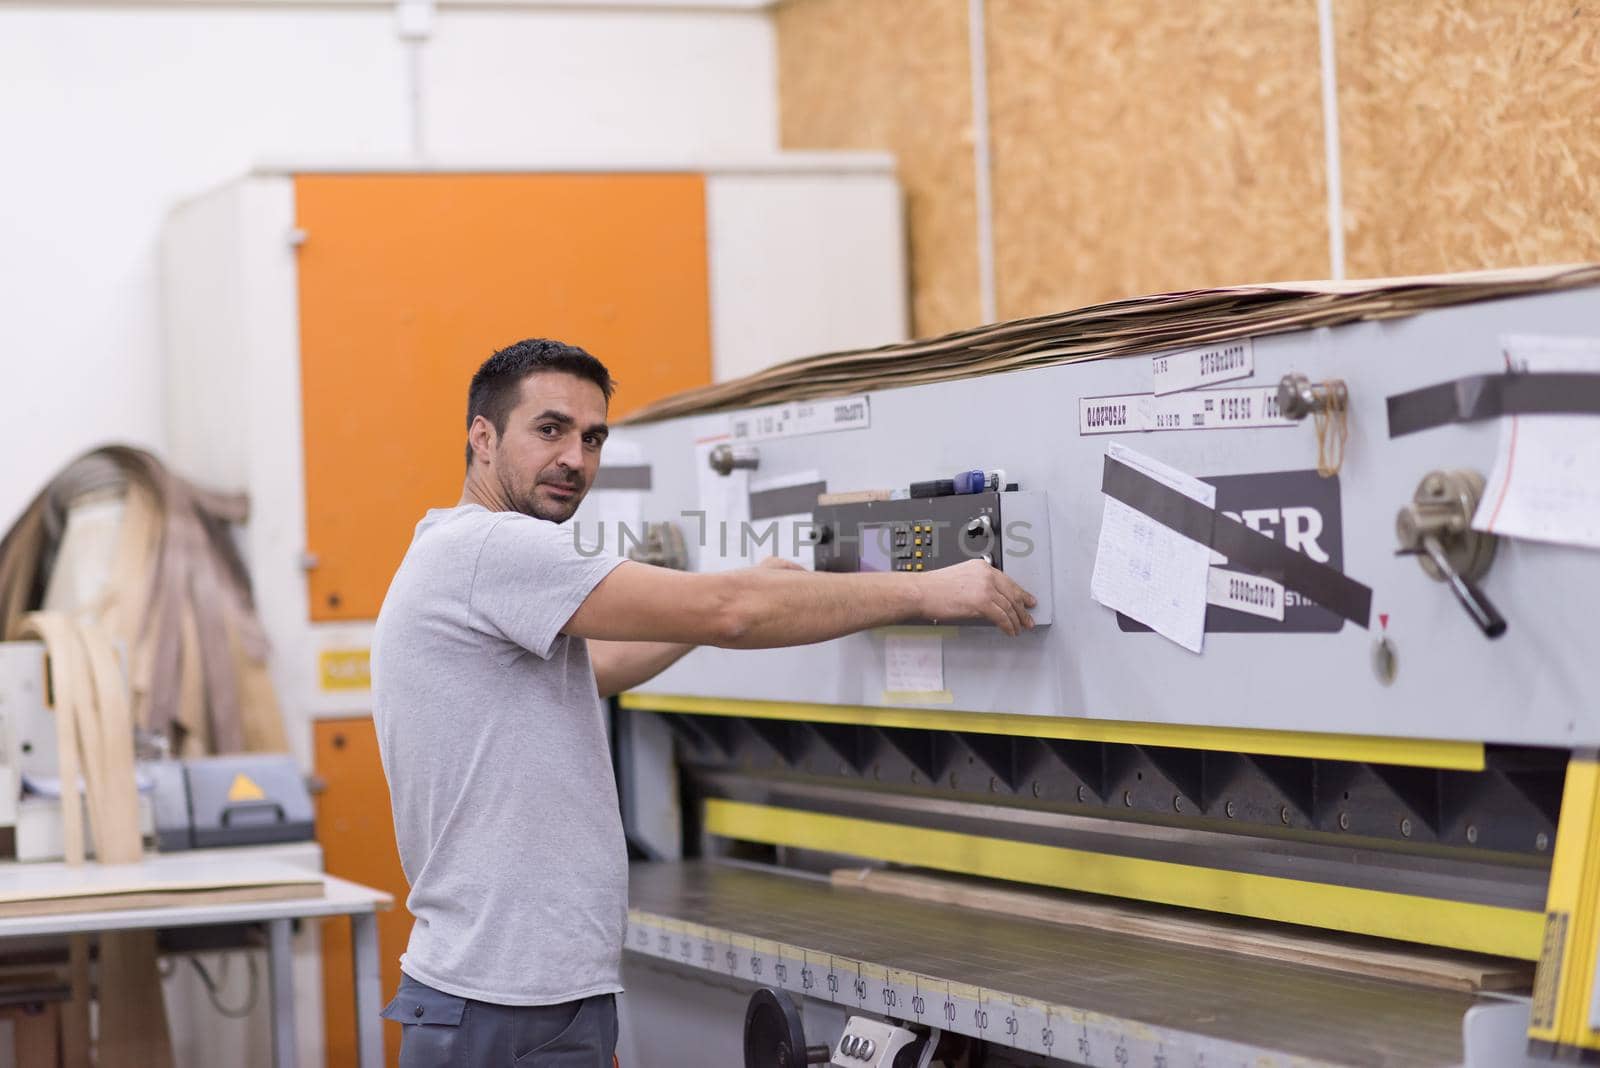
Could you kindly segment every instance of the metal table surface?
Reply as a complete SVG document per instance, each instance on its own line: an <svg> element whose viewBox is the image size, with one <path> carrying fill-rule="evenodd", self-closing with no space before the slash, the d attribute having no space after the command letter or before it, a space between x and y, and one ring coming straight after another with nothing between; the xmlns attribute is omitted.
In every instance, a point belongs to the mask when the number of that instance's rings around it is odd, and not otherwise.
<svg viewBox="0 0 1600 1068"><path fill-rule="evenodd" d="M360 1068L379 1068L383 1057L376 911L393 905L387 893L283 862L251 861L234 869L257 876L316 877L323 881L323 896L289 900L170 906L0 917L0 954L8 940L100 932L263 923L268 930L274 1068L292 1068L297 1063L291 944L292 925L295 920L346 915L351 920ZM189 873L194 866L192 858L179 853L171 856L149 856L137 864L116 867L117 883L127 890L135 881L148 883L153 890L171 889L174 871ZM13 880L55 881L66 887L76 880L89 884L109 871L107 866L92 864L74 869L62 864L7 865Z"/></svg>
<svg viewBox="0 0 1600 1068"><path fill-rule="evenodd" d="M926 1022L1004 1044L1094 1066L1180 1068L1238 1065L1441 1066L1463 1062L1463 1017L1481 998L1210 950L833 887L815 878L709 863L635 864L631 880L629 949L890 1016Z"/></svg>

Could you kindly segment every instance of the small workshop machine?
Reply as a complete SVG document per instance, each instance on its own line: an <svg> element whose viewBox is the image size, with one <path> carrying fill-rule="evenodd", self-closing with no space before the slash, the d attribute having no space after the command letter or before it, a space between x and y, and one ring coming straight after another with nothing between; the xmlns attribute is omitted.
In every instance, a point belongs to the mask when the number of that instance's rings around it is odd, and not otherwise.
<svg viewBox="0 0 1600 1068"><path fill-rule="evenodd" d="M161 852L206 848L312 841L315 836L311 797L295 758L289 754L252 753L176 760L149 752L134 765L140 794L142 828L149 845ZM38 642L0 642L0 859L59 860L63 855L61 806L63 786L59 778L56 719L48 706L44 645Z"/></svg>

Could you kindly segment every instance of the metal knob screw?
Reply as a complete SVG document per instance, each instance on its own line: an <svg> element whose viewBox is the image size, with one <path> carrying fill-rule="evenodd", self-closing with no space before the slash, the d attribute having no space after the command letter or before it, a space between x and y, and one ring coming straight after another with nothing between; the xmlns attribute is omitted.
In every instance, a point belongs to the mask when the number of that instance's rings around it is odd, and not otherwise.
<svg viewBox="0 0 1600 1068"><path fill-rule="evenodd" d="M1486 573L1494 557L1496 536L1470 529L1485 482L1477 472L1468 470L1432 471L1421 480L1411 502L1401 508L1396 518L1396 531L1401 553L1417 556L1425 572L1435 580L1448 584L1459 603L1488 638L1497 638L1504 634L1508 624L1474 582Z"/></svg>
<svg viewBox="0 0 1600 1068"><path fill-rule="evenodd" d="M708 459L710 467L720 475L728 476L736 469L746 469L753 470L759 468L759 452L754 446L736 446L720 443L709 452Z"/></svg>
<svg viewBox="0 0 1600 1068"><path fill-rule="evenodd" d="M1279 383L1277 397L1280 414L1291 420L1300 421L1310 415L1328 410L1330 406L1341 409L1347 405L1348 389L1342 381L1334 380L1327 383L1313 383L1305 374L1291 373L1283 376Z"/></svg>

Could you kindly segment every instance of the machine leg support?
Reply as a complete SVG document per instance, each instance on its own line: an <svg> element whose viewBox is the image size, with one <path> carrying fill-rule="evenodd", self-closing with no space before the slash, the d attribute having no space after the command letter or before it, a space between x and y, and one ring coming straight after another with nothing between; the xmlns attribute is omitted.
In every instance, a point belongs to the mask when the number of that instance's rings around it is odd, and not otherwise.
<svg viewBox="0 0 1600 1068"><path fill-rule="evenodd" d="M1529 1029L1529 1051L1540 1059L1565 1063L1600 1064L1600 982L1596 975L1600 960L1600 821L1600 751L1577 750L1570 759L1564 790L1547 902L1545 936L1536 976Z"/></svg>

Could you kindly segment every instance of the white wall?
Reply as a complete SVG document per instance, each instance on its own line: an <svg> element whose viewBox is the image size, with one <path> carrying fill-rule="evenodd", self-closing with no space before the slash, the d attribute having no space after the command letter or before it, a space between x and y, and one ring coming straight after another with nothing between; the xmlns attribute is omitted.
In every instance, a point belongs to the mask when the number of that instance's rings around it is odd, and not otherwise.
<svg viewBox="0 0 1600 1068"><path fill-rule="evenodd" d="M840 169L832 172L715 175L709 179L707 225L714 254L711 265L713 378L720 382L754 373L783 360L819 353L870 347L905 340L910 313L900 188L890 173Z"/></svg>
<svg viewBox="0 0 1600 1068"><path fill-rule="evenodd" d="M393 8L379 3L135 2L0 4L0 360L0 530L71 456L105 440L164 447L162 330L157 249L163 216L176 201L235 176L262 159L394 158L410 150L413 134L411 63ZM771 24L760 3L747 0L617 5L602 2L440 8L420 49L417 128L429 155L452 157L663 155L768 151L777 145L776 78Z"/></svg>

